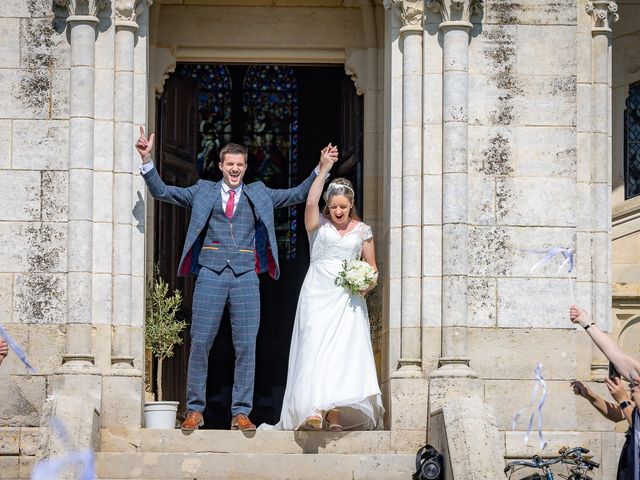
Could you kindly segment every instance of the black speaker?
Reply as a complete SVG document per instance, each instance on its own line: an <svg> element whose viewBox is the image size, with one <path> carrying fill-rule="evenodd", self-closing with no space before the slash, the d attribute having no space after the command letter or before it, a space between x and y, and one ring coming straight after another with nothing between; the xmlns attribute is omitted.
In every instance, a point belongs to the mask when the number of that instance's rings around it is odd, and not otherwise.
<svg viewBox="0 0 640 480"><path fill-rule="evenodd" d="M443 473L443 457L435 448L430 445L426 445L421 447L416 456L416 471L412 476L412 480L440 480L444 478Z"/></svg>

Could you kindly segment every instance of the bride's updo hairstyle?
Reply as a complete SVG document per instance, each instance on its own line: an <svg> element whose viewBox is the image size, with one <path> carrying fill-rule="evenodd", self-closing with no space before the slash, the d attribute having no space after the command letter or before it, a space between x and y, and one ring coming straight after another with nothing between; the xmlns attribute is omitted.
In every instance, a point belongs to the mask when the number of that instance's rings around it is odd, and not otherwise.
<svg viewBox="0 0 640 480"><path fill-rule="evenodd" d="M322 212L325 215L329 215L329 203L334 196L344 196L351 204L351 208L349 212L349 216L357 220L361 220L357 213L355 205L355 193L351 182L345 178L336 178L330 182L323 196L325 202L325 206Z"/></svg>

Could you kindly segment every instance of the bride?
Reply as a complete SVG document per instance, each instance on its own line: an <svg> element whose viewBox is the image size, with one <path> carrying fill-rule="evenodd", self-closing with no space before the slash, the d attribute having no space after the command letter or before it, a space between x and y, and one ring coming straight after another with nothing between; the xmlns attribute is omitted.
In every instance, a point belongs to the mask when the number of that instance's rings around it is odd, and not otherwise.
<svg viewBox="0 0 640 480"><path fill-rule="evenodd" d="M305 213L305 225L310 241L310 265L299 296L289 357L287 382L280 421L274 426L264 425L260 427L281 430L320 430L324 427L332 431L347 429L369 430L382 428L384 410L379 389L370 337L370 330L365 296L375 285L355 295L334 283L344 261L362 258L377 271L371 228L359 220L354 207L354 190L348 180L339 178L332 181L324 195L326 206L321 214L318 206L326 175L332 166L332 162L321 162L323 168L313 183L307 198ZM337 147L329 146L322 150L323 157L337 151Z"/></svg>

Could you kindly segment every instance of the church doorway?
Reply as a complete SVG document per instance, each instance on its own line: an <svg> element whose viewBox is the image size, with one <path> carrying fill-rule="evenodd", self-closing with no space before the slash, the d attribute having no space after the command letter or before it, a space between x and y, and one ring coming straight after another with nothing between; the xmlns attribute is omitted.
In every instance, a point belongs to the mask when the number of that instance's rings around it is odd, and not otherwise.
<svg viewBox="0 0 640 480"><path fill-rule="evenodd" d="M340 145L341 159L331 174L350 177L358 193L362 193L362 98L356 95L354 85L341 66L250 65L199 63L179 63L166 82L164 92L157 105L157 166L164 181L170 185L189 186L201 178L217 181L221 178L218 166L220 148L228 142L242 143L249 148L249 166L244 182L259 180L273 188L289 188L304 180L317 163L320 149L329 142ZM309 263L308 239L304 227L304 204L275 211L281 278L276 282L267 275L261 275L261 324L258 337L254 405L251 417L255 424L278 422L286 380L289 347L298 294ZM166 204L155 203L154 259L159 265L161 275L174 287L183 292L184 304L181 314L189 322L194 278L178 278L176 272L188 224L190 211ZM210 355L205 428L229 429L234 356L227 311ZM166 398L178 400L184 410L186 377L189 349L189 334L186 330L183 344L167 362L163 383ZM363 195L357 194L360 212Z"/></svg>

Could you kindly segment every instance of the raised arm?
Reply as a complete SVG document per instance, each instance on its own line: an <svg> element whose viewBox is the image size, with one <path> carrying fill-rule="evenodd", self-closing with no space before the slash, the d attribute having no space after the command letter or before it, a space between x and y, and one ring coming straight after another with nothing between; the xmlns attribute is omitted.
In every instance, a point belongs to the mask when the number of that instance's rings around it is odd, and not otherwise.
<svg viewBox="0 0 640 480"><path fill-rule="evenodd" d="M143 166L143 177L151 194L155 199L166 202L185 207L191 207L193 202L193 198L197 185L185 188L182 187L168 186L163 182L153 165L151 159L151 153L153 149L154 141L154 133L147 139L143 126L140 126L140 136L135 145L136 149L140 155Z"/></svg>
<svg viewBox="0 0 640 480"><path fill-rule="evenodd" d="M334 147L330 144L322 150L320 160L319 173L314 180L308 194L305 209L305 227L308 232L312 232L318 227L320 219L319 201L322 194L323 187L325 178L337 158L337 147Z"/></svg>
<svg viewBox="0 0 640 480"><path fill-rule="evenodd" d="M584 398L601 414L610 421L617 422L627 419L626 418L620 407L614 403L605 401L604 399L594 392L586 385L580 381L574 380L571 385L575 394Z"/></svg>
<svg viewBox="0 0 640 480"><path fill-rule="evenodd" d="M615 341L598 327L590 318L586 311L574 305L570 309L570 318L573 323L581 325L592 339L596 345L613 365L620 374L630 381L633 381L640 376L640 362L623 351Z"/></svg>
<svg viewBox="0 0 640 480"><path fill-rule="evenodd" d="M271 198L274 208L284 207L300 203L306 199L311 187L317 176L321 178L323 183L328 172L320 173L322 166L322 160L311 175L298 186L288 189L266 189L268 194ZM333 147L329 154L332 162L331 165L338 159L338 151L337 147ZM317 171L319 174L315 175Z"/></svg>

